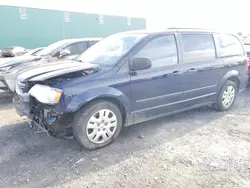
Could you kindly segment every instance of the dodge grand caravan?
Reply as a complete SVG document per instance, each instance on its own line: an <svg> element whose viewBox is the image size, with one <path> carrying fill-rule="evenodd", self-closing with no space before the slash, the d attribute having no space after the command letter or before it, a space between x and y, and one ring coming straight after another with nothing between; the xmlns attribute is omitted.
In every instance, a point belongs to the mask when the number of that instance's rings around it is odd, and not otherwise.
<svg viewBox="0 0 250 188"><path fill-rule="evenodd" d="M80 144L89 149L96 149L110 144L119 134L122 127L205 105L209 105L220 111L225 111L231 108L236 98L237 93L245 88L248 80L248 61L242 44L237 36L199 29L170 29L156 32L146 31L133 31L115 34L104 39L89 49L76 60L69 60L63 68L60 64L49 65L35 75L36 70L32 69L19 75L17 83L17 93L13 99L18 115L30 117L32 125L39 126L52 135L58 137L72 135Z"/></svg>

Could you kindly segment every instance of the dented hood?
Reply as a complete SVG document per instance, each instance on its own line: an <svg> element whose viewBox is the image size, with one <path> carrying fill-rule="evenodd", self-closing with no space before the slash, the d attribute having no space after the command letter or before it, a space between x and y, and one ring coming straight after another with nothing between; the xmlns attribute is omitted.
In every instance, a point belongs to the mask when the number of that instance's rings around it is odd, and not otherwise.
<svg viewBox="0 0 250 188"><path fill-rule="evenodd" d="M49 63L40 65L36 67L34 67L27 69L19 74L17 79L22 82L25 81L42 81L55 77L65 74L79 71L91 69L96 68L99 66L95 64L78 62L73 60L69 60L61 63L55 62L57 63Z"/></svg>

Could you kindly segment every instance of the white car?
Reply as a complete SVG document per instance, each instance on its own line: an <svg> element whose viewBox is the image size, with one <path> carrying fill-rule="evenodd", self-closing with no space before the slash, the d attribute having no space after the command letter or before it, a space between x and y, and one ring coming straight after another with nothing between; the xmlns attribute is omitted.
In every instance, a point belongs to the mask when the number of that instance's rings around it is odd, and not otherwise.
<svg viewBox="0 0 250 188"><path fill-rule="evenodd" d="M57 63L62 62L67 59L74 59L78 55L82 53L90 47L102 39L100 38L82 38L78 39L67 39L56 42L46 47L42 50L35 56L29 56L24 55L19 58L15 57L16 59L0 65L0 83L5 84L5 90L6 90L14 94L16 85L16 79L19 73L20 73L26 69L31 69L35 67L38 67L43 64L57 62Z"/></svg>
<svg viewBox="0 0 250 188"><path fill-rule="evenodd" d="M12 57L19 56L23 55L28 52L25 48L17 46L11 46L13 47L9 47L7 48L2 50L1 55L3 57Z"/></svg>

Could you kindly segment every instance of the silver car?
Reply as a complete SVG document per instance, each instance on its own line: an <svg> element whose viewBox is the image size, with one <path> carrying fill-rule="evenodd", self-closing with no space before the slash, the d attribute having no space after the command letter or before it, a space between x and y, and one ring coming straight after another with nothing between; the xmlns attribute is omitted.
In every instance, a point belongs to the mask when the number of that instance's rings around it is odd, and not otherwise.
<svg viewBox="0 0 250 188"><path fill-rule="evenodd" d="M57 61L59 62L65 59L72 59L76 57L78 55L82 53L91 46L97 42L102 39L100 38L84 38L80 39L68 39L59 41L50 45L42 50L35 56L31 56L23 57L25 59L16 60L8 62L0 66L0 81L4 86L4 88L0 88L10 92L13 93L15 92L16 81L17 75L27 69L33 69L31 68L37 67L41 64L54 62Z"/></svg>

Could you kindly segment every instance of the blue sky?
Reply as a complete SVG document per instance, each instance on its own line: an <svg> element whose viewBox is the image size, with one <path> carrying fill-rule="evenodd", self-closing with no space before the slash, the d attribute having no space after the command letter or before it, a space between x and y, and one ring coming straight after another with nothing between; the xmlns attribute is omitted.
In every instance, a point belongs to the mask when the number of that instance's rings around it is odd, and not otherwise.
<svg viewBox="0 0 250 188"><path fill-rule="evenodd" d="M147 28L159 29L169 27L199 27L223 30L224 31L235 32L242 31L245 33L250 33L250 26L245 19L248 18L249 13L248 0L206 0L132 0L72 0L68 1L64 0L10 0L0 0L0 5L12 5L34 7L47 8L74 11L81 11L93 13L111 14L115 15L132 16L145 17L147 20Z"/></svg>

